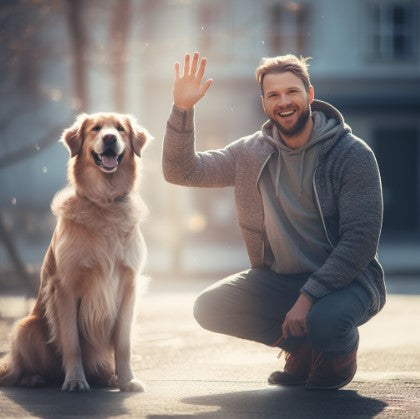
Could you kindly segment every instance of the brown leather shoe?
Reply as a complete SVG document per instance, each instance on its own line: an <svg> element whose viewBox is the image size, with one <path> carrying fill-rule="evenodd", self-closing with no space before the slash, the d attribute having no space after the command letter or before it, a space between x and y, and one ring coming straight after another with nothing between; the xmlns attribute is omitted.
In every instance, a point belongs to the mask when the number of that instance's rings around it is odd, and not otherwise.
<svg viewBox="0 0 420 419"><path fill-rule="evenodd" d="M305 385L311 369L312 350L308 342L304 342L295 353L290 353L285 351L285 358L286 362L283 371L275 371L269 376L268 381L271 384L289 386L298 386Z"/></svg>
<svg viewBox="0 0 420 419"><path fill-rule="evenodd" d="M307 381L305 388L309 390L333 390L341 388L351 382L357 370L357 364L356 360L357 356L357 350L352 352L332 359L325 359L322 357L322 353L313 353L311 372Z"/></svg>

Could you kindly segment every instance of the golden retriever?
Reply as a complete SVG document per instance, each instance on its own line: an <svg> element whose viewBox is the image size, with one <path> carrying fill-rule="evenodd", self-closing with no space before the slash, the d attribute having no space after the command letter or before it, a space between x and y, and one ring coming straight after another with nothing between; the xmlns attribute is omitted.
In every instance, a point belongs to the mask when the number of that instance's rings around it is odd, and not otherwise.
<svg viewBox="0 0 420 419"><path fill-rule="evenodd" d="M64 131L61 140L69 148L71 156L68 168L69 187L58 192L52 203L52 210L57 218L57 224L41 270L40 291L31 314L19 321L12 335L10 351L0 363L0 385L14 385L33 386L64 381L61 388L66 391L89 391L89 383L108 386L117 386L123 391L143 391L143 384L134 378L130 363L130 334L135 300L136 280L143 267L146 254L144 241L139 228L140 221L145 214L145 208L136 190L138 175L138 162L141 150L149 138L148 132L139 126L132 116L112 113L81 114L72 126Z"/></svg>

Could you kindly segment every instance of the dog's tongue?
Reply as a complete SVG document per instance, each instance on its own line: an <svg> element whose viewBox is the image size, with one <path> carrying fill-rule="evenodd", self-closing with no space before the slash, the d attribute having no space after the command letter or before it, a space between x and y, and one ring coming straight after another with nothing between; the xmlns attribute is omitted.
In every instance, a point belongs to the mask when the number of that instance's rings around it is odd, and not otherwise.
<svg viewBox="0 0 420 419"><path fill-rule="evenodd" d="M117 156L103 155L102 156L102 162L105 167L109 168L113 168L117 166L118 164Z"/></svg>

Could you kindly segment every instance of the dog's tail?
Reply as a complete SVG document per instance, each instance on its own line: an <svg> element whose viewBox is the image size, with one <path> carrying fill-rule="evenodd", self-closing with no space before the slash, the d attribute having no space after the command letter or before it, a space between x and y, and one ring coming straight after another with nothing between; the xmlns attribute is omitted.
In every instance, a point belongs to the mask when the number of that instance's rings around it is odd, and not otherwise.
<svg viewBox="0 0 420 419"><path fill-rule="evenodd" d="M19 373L13 368L12 363L9 357L7 356L0 360L0 386L13 386L17 384L19 379Z"/></svg>

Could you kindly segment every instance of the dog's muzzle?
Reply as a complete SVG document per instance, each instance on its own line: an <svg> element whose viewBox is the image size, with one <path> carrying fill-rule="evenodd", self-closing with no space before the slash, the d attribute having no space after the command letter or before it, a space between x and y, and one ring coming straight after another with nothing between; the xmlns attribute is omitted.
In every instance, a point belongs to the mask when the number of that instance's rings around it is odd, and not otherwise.
<svg viewBox="0 0 420 419"><path fill-rule="evenodd" d="M95 163L104 171L110 173L115 171L121 162L123 158L124 153L119 154L116 152L117 146L117 139L115 135L108 134L103 137L103 143L104 151L101 153L97 153L94 151L92 151L92 155Z"/></svg>

